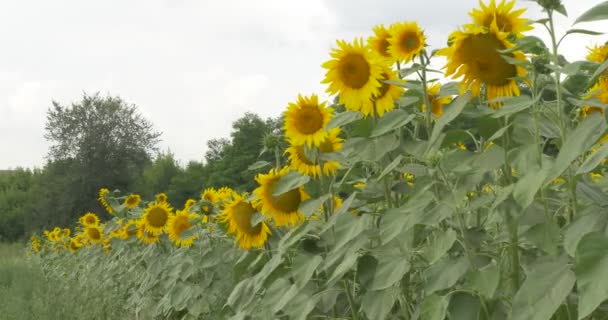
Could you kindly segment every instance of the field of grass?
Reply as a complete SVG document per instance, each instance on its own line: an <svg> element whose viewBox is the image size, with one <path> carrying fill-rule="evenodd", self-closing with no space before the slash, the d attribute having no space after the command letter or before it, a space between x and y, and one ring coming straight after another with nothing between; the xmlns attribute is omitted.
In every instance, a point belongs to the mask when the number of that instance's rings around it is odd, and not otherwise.
<svg viewBox="0 0 608 320"><path fill-rule="evenodd" d="M42 271L38 265L30 262L25 255L24 245L20 244L4 244L0 243L0 316L3 320L54 319L75 319L76 315L72 314L69 307L61 297L54 295L49 285L45 280Z"/></svg>

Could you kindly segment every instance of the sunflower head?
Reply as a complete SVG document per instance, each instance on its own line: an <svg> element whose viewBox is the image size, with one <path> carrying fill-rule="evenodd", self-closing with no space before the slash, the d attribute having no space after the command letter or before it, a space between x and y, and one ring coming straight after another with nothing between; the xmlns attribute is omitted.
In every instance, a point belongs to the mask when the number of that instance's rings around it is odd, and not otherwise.
<svg viewBox="0 0 608 320"><path fill-rule="evenodd" d="M255 178L259 185L254 192L257 197L256 207L260 206L263 214L272 218L277 226L294 226L305 219L299 210L300 203L309 198L308 194L304 190L303 186L296 188L279 195L273 195L277 184L280 179L289 172L289 168L286 167L282 169L272 169L266 174L260 174Z"/></svg>
<svg viewBox="0 0 608 320"><path fill-rule="evenodd" d="M449 96L439 97L439 94L441 87L440 83L433 83L427 87L427 93L431 107L431 111L436 117L441 117L443 113L443 107L451 102L451 97ZM424 103L422 105L422 112L426 112L426 107Z"/></svg>
<svg viewBox="0 0 608 320"><path fill-rule="evenodd" d="M77 237L70 239L69 246L69 250L73 253L77 252L83 245L83 244Z"/></svg>
<svg viewBox="0 0 608 320"><path fill-rule="evenodd" d="M204 200L209 201L207 202L213 203L217 202L218 198L217 191L213 188L207 188L202 192L201 197L201 199Z"/></svg>
<svg viewBox="0 0 608 320"><path fill-rule="evenodd" d="M167 226L168 234L169 239L173 241L175 245L179 246L183 246L190 247L193 243L198 237L196 234L183 238L183 233L187 230L193 227L192 220L196 220L200 219L200 215L193 213L188 213L187 210L178 210L175 215L172 215L169 219Z"/></svg>
<svg viewBox="0 0 608 320"><path fill-rule="evenodd" d="M142 243L147 244L151 244L160 242L160 238L157 234L150 232L146 229L146 225L144 221L140 221L138 224L137 235L138 238Z"/></svg>
<svg viewBox="0 0 608 320"><path fill-rule="evenodd" d="M387 112L393 110L395 106L395 101L399 99L404 91L402 87L386 83L387 80L404 82L399 79L396 72L384 64L381 69L383 70L379 79L381 83L378 94L373 96L371 100L366 103L362 106L361 111L365 116L372 114L381 117Z"/></svg>
<svg viewBox="0 0 608 320"><path fill-rule="evenodd" d="M498 51L510 48L514 45L507 41L507 33L498 31L495 23L490 29L479 26L465 27L464 31L456 31L451 35L452 45L438 51L439 55L447 56L446 75L456 79L462 77L460 84L462 92L470 88L474 96L480 96L483 86L485 88L487 99L492 100L500 97L521 95L515 78L526 76L526 71L521 66L508 63ZM519 50L507 55L516 60L525 61L525 56ZM493 103L492 107L498 108L501 104Z"/></svg>
<svg viewBox="0 0 608 320"><path fill-rule="evenodd" d="M600 64L608 60L608 42L607 44L601 45L597 45L588 48L589 52L587 56L586 55L587 60L595 62L599 64Z"/></svg>
<svg viewBox="0 0 608 320"><path fill-rule="evenodd" d="M120 228L119 237L122 239L127 239L131 237L136 235L138 230L138 222L135 220L130 220Z"/></svg>
<svg viewBox="0 0 608 320"><path fill-rule="evenodd" d="M165 202L163 203L154 203L150 205L146 208L142 217L144 228L150 233L157 235L162 233L166 231L168 221L172 214L172 208Z"/></svg>
<svg viewBox="0 0 608 320"><path fill-rule="evenodd" d="M362 39L356 39L352 44L339 40L337 42L338 48L333 49L331 55L332 59L326 62L322 65L327 71L323 83L329 84L327 91L331 94L339 94L339 102L344 105L346 109L357 111L374 96L377 96L381 85L378 79L380 78L382 70L383 59L364 45Z"/></svg>
<svg viewBox="0 0 608 320"><path fill-rule="evenodd" d="M98 226L87 226L84 231L84 233L87 239L92 243L101 243L103 239L103 233L102 229Z"/></svg>
<svg viewBox="0 0 608 320"><path fill-rule="evenodd" d="M110 192L109 189L105 188L101 188L99 191L98 195L98 199L102 205L106 210L109 214L113 214L114 212L113 208L111 206L107 200L107 196Z"/></svg>
<svg viewBox="0 0 608 320"><path fill-rule="evenodd" d="M342 167L338 161L332 160L323 161L323 169L316 159L310 159L309 155L312 151L305 145L295 145L291 144L284 152L289 154L290 167L295 170L305 175L314 177L318 177L322 174L327 176L335 174L336 171ZM332 128L327 132L327 136L321 143L318 148L319 154L337 152L342 149L343 140L339 136L340 132L340 128Z"/></svg>
<svg viewBox="0 0 608 320"><path fill-rule="evenodd" d="M99 223L99 218L94 213L90 212L89 212L79 218L79 223L83 226L85 227L90 226L97 226Z"/></svg>
<svg viewBox="0 0 608 320"><path fill-rule="evenodd" d="M416 22L404 22L400 23L397 23L392 26L390 32L391 36L389 40L390 45L389 47L389 51L393 59L407 63L410 61L423 50L426 44L426 39L421 28L420 28Z"/></svg>
<svg viewBox="0 0 608 320"><path fill-rule="evenodd" d="M270 229L263 220L255 225L252 224L252 219L257 211L252 203L247 201L240 195L236 195L232 201L228 203L219 217L219 221L226 224L229 234L234 234L238 243L240 247L247 250L253 248L261 248L266 242L270 233Z"/></svg>
<svg viewBox="0 0 608 320"><path fill-rule="evenodd" d="M589 92L582 98L586 99L595 99L599 100L602 104L608 104L608 78L601 77L597 83L593 87L589 89ZM583 106L580 110L581 117L586 117L593 113L598 112L604 114L605 110L603 108L595 106Z"/></svg>
<svg viewBox="0 0 608 320"><path fill-rule="evenodd" d="M481 0L479 1L480 9L473 9L469 14L473 20L473 24L490 28L493 23L495 23L499 31L514 34L519 37L522 36L522 33L533 29L526 19L520 17L526 10L525 8L514 10L515 0L502 0L497 4L495 0L491 0L488 5L484 4Z"/></svg>
<svg viewBox="0 0 608 320"><path fill-rule="evenodd" d="M125 199L124 204L127 208L131 209L136 207L139 203L141 200L141 199L140 195L135 194L131 194Z"/></svg>
<svg viewBox="0 0 608 320"><path fill-rule="evenodd" d="M373 28L374 36L368 37L368 44L374 52L385 59L392 62L393 59L389 51L390 44L389 40L391 37L390 28L387 28L383 25L378 25Z"/></svg>
<svg viewBox="0 0 608 320"><path fill-rule="evenodd" d="M68 228L64 228L62 231L62 237L69 237L71 234L71 230Z"/></svg>
<svg viewBox="0 0 608 320"><path fill-rule="evenodd" d="M190 211L188 210L196 204L196 201L193 199L188 199L184 204L184 211Z"/></svg>
<svg viewBox="0 0 608 320"><path fill-rule="evenodd" d="M323 130L332 117L332 109L326 106L326 102L319 103L317 95L314 94L309 97L299 95L296 103L290 103L285 113L285 122L284 126L286 138L290 140L296 145L306 144L310 146L314 145L318 146L327 135L327 131Z"/></svg>
<svg viewBox="0 0 608 320"><path fill-rule="evenodd" d="M166 194L164 193L160 193L155 196L155 198L156 202L160 204L165 203L167 202L168 198Z"/></svg>

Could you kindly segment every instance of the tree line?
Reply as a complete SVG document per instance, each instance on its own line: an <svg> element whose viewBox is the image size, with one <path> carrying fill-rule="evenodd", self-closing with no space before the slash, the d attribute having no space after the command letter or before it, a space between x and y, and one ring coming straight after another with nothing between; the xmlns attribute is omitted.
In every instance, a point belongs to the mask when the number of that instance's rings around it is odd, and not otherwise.
<svg viewBox="0 0 608 320"><path fill-rule="evenodd" d="M84 94L81 100L66 106L54 102L47 112L45 136L50 145L45 164L42 168L22 168L0 171L0 241L15 241L23 238L34 232L57 225L70 225L82 214L89 211L96 212L102 216L107 215L96 199L99 188L137 193L146 199L164 191L174 205L180 205L190 198L198 198L203 188L228 186L239 191L253 190L255 172L248 170L250 164L261 160L270 162L275 160L275 152L281 155L283 147L276 136L281 130L280 119L264 119L253 113L247 113L233 123L230 137L214 139L207 142L207 150L200 161L193 161L181 166L170 151L159 151L158 146L161 135L148 120L143 117L136 106L128 103L119 97Z"/></svg>

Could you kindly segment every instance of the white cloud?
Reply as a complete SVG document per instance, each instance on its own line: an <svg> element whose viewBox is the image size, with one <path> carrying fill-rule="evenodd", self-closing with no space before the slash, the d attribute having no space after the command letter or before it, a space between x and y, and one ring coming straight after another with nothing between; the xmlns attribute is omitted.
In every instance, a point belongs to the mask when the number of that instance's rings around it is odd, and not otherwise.
<svg viewBox="0 0 608 320"><path fill-rule="evenodd" d="M423 26L433 48L441 47L450 32L468 20L467 12L477 5L477 0L376 1L356 0L321 0L299 1L267 0L254 1L238 0L215 1L195 0L118 0L94 1L60 0L55 1L25 0L0 2L0 38L3 42L0 66L0 168L41 165L48 146L43 137L45 114L53 99L65 105L81 98L83 91L115 94L138 106L163 134L162 149L170 148L183 163L203 158L206 140L228 136L233 121L248 110L264 117L276 116L299 94L319 93L324 98L324 86L319 83L325 73L320 66L327 58L336 38L351 40L357 36L368 37L374 24L416 19ZM564 41L563 51L569 59L582 59L587 45L605 42L606 37L573 36ZM593 0L567 1L570 17L575 17L597 2ZM561 33L571 26L573 19L558 18ZM608 29L606 23L579 26L602 31ZM541 17L539 10L530 10L527 16L532 19ZM519 5L534 6L532 2L520 0ZM547 39L541 28L534 32Z"/></svg>

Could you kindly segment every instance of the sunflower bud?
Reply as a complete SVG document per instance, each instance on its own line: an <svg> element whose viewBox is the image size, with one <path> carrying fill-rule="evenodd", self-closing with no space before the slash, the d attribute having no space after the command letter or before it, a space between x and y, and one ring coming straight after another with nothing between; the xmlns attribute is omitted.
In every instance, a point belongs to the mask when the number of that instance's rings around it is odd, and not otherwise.
<svg viewBox="0 0 608 320"><path fill-rule="evenodd" d="M556 11L561 12L559 13L565 12L565 9L561 1L562 0L536 0L537 3L546 10L549 11L549 10Z"/></svg>

